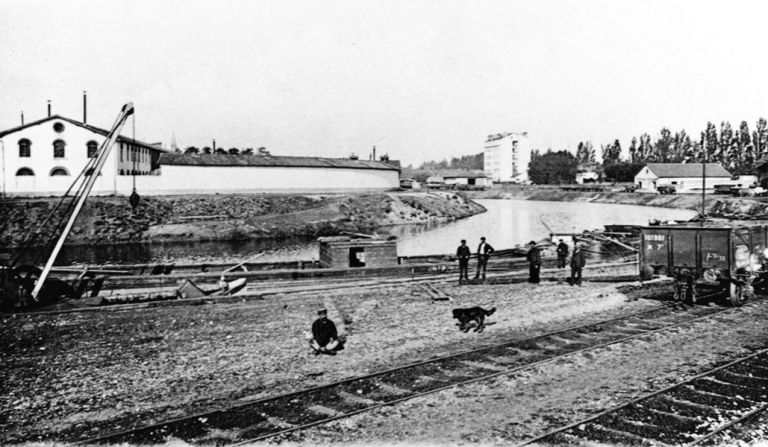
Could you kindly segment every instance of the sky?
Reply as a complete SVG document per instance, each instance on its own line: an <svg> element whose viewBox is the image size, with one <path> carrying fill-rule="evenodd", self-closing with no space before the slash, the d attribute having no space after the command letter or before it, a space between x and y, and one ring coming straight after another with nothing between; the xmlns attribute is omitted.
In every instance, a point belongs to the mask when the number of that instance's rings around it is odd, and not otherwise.
<svg viewBox="0 0 768 447"><path fill-rule="evenodd" d="M735 129L745 119L752 129L759 116L768 117L767 1L559 0L456 1L382 0L325 1L189 0L32 1L0 0L0 130L18 126L22 110L27 122L46 116L46 100L52 100L53 113L82 120L82 91L88 90L88 122L108 129L123 103L134 102L137 139L169 145L174 134L179 146L202 146L265 147L277 155L346 157L353 153L367 159L373 147L406 165L479 153L488 134L527 131L534 148L574 151L580 141L591 140L596 147L619 139L626 149L632 136L646 132L655 137L663 126L697 135L708 122L730 121Z"/></svg>

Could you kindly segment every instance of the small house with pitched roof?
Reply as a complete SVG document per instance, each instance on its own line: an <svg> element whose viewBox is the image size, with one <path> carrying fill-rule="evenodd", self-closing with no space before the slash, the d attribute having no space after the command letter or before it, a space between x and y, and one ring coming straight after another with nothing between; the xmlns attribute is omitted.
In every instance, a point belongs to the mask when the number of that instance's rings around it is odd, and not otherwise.
<svg viewBox="0 0 768 447"><path fill-rule="evenodd" d="M673 186L677 193L696 192L702 192L702 177L705 176L705 188L712 191L715 185L730 184L732 175L718 163L706 163L705 167L700 163L649 163L636 175L634 180L639 192L656 192L660 186Z"/></svg>

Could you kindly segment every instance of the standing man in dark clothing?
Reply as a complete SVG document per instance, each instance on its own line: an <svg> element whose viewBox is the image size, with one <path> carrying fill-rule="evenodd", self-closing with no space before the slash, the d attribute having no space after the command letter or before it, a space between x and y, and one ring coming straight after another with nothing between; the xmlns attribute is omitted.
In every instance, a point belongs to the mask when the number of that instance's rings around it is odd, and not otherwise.
<svg viewBox="0 0 768 447"><path fill-rule="evenodd" d="M559 239L559 242L557 246L557 268L561 269L565 268L567 259L569 252L569 248L567 244L562 240L564 239Z"/></svg>
<svg viewBox="0 0 768 447"><path fill-rule="evenodd" d="M539 249L536 245L535 241L531 241L529 244L531 248L529 250L526 257L529 263L529 278L528 282L534 284L538 284L540 281L541 255Z"/></svg>
<svg viewBox="0 0 768 447"><path fill-rule="evenodd" d="M469 259L471 255L471 250L466 244L466 240L461 240L461 244L458 248L456 253L459 263L460 276L459 280L459 284L462 284L462 279L466 280L466 284L469 282L468 273L468 265Z"/></svg>
<svg viewBox="0 0 768 447"><path fill-rule="evenodd" d="M481 241L478 247L477 254L478 259L476 272L475 279L479 279L482 271L482 279L485 280L488 260L490 256L494 251L493 247L486 243L486 238L481 236Z"/></svg>
<svg viewBox="0 0 768 447"><path fill-rule="evenodd" d="M572 256L570 265L571 267L571 274L570 281L571 285L581 285L582 277L582 270L585 265L585 256L582 247L577 243L574 248L574 251Z"/></svg>
<svg viewBox="0 0 768 447"><path fill-rule="evenodd" d="M336 351L339 350L340 346L337 330L335 325L331 320L327 318L327 309L322 309L318 311L318 317L312 325L312 338L310 341L310 345L316 354L322 354L336 355Z"/></svg>

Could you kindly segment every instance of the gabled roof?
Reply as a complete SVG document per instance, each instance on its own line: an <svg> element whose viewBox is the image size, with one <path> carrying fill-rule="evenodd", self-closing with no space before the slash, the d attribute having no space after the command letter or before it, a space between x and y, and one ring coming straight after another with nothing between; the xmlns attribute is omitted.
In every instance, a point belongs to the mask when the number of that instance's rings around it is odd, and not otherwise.
<svg viewBox="0 0 768 447"><path fill-rule="evenodd" d="M59 115L53 115L36 121L30 122L20 126L3 131L0 131L0 138L13 133L20 131L29 127L35 126L56 119L61 120L101 135L105 137L109 135L109 131L95 126L77 121L76 120ZM167 152L167 150L158 147L144 142L120 135L116 141L132 144L161 152Z"/></svg>
<svg viewBox="0 0 768 447"><path fill-rule="evenodd" d="M693 177L702 177L702 163L649 163L646 165L657 177L662 178ZM731 177L730 173L718 163L706 163L706 177Z"/></svg>
<svg viewBox="0 0 768 447"><path fill-rule="evenodd" d="M400 170L395 166L384 162L363 160L310 157L278 156L266 155L199 154L165 153L160 156L160 165L209 166L249 166L272 167L313 167L336 168L373 169L380 170Z"/></svg>

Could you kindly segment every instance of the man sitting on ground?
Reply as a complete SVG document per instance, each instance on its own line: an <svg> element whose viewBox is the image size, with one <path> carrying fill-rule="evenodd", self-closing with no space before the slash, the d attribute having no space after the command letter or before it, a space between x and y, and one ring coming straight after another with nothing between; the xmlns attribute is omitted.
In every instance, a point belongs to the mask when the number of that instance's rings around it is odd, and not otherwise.
<svg viewBox="0 0 768 447"><path fill-rule="evenodd" d="M327 318L327 309L320 309L318 312L318 317L312 325L312 338L309 343L315 354L322 354L336 355L336 351L340 350L342 346L340 342L335 324L331 320Z"/></svg>

